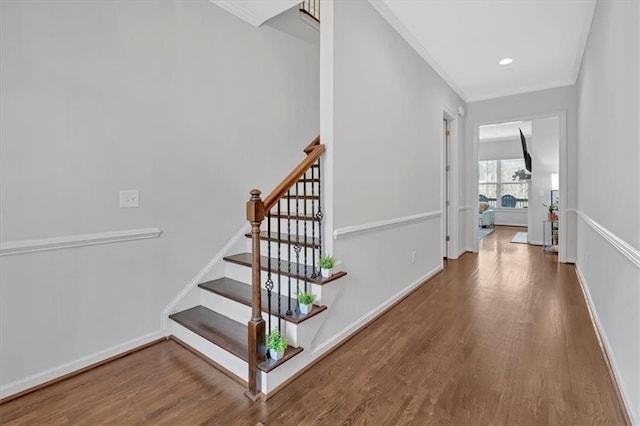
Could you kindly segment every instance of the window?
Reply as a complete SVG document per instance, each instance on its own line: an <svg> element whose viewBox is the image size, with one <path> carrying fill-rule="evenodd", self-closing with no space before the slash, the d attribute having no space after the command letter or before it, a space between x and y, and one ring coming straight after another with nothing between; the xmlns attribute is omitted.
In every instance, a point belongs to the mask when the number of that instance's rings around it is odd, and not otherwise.
<svg viewBox="0 0 640 426"><path fill-rule="evenodd" d="M480 199L483 200L482 196L486 197L489 204L495 207L512 208L528 208L528 185L527 181L514 180L514 175L517 171L525 168L524 159L506 159L504 160L491 160L479 162L479 189ZM515 203L502 202L502 197L509 195L515 197Z"/></svg>

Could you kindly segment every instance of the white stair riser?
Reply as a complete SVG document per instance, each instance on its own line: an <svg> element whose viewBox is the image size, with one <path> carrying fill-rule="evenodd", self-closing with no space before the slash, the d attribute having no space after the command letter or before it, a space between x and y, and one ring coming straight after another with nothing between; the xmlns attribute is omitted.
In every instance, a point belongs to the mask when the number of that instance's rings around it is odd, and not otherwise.
<svg viewBox="0 0 640 426"><path fill-rule="evenodd" d="M248 366L246 362L234 355L186 328L174 321L170 321L171 333L180 340L198 351L213 361L231 372L245 381L247 381L248 373Z"/></svg>
<svg viewBox="0 0 640 426"><path fill-rule="evenodd" d="M251 283L251 268L230 262L226 262L225 269L225 276L232 279L247 283ZM306 288L316 295L316 304L321 300L321 292L322 286L312 283L308 283ZM283 275L281 278L281 293L289 296L288 289L288 283L289 277ZM291 278L291 295L295 296L297 293L296 285L297 281L295 278ZM274 283L274 287L273 291L277 293L278 273L272 273L271 278ZM261 287L265 289L265 283L267 279L267 271L261 271ZM304 284L303 280L299 280L300 291L304 291Z"/></svg>
<svg viewBox="0 0 640 426"><path fill-rule="evenodd" d="M251 317L251 307L209 291L201 289L201 305L240 323L247 324ZM297 325L286 321L282 320L282 328L289 344L293 346L298 346ZM278 321L277 316L271 315L271 320L272 328L277 327ZM262 317L268 325L268 316L263 311ZM283 312L286 312L287 307L283 306ZM291 308L295 309L295 305Z"/></svg>

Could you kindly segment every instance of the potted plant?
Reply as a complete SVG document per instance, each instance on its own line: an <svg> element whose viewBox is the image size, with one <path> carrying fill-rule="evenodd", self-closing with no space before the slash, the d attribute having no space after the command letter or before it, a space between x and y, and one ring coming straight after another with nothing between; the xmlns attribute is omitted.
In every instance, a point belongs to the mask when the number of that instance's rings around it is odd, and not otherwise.
<svg viewBox="0 0 640 426"><path fill-rule="evenodd" d="M288 344L285 338L277 328L271 331L268 337L268 343L269 353L271 358L276 361L281 359L284 355L285 350Z"/></svg>
<svg viewBox="0 0 640 426"><path fill-rule="evenodd" d="M543 204L543 206L547 207L548 211L548 220L551 221L557 221L558 217L556 213L554 212L558 210L558 204L556 203L552 203L548 205L547 204Z"/></svg>
<svg viewBox="0 0 640 426"><path fill-rule="evenodd" d="M321 276L324 278L328 278L332 275L333 271L332 270L335 264L335 258L329 255L328 255L321 257L319 260L319 265L321 269Z"/></svg>
<svg viewBox="0 0 640 426"><path fill-rule="evenodd" d="M512 176L512 181L514 181L518 178L518 181L522 181L526 180L531 179L531 173L528 172L524 169L518 169Z"/></svg>
<svg viewBox="0 0 640 426"><path fill-rule="evenodd" d="M309 314L313 307L313 303L316 297L314 294L308 293L300 293L296 295L299 304L300 314Z"/></svg>

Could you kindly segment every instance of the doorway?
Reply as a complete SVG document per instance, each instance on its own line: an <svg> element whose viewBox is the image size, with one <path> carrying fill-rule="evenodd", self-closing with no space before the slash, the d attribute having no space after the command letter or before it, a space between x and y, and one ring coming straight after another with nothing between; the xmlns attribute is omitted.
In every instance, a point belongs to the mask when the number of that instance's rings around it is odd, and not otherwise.
<svg viewBox="0 0 640 426"><path fill-rule="evenodd" d="M526 234L525 241L520 237L521 242L546 248L558 253L558 261L566 262L566 213L566 168L562 166L566 158L566 114L559 113L540 116L524 117L507 121L475 124L474 129L474 139L476 146L476 178L475 191L478 211L474 216L474 252L480 248L479 238L487 232L482 230L492 226L520 226ZM491 213L480 212L483 207ZM550 207L553 214L549 214Z"/></svg>

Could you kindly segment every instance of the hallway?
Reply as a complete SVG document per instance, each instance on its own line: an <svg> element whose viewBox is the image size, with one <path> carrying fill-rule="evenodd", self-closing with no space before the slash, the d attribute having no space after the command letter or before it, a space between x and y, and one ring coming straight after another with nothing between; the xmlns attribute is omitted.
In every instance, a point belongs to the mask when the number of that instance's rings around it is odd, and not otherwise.
<svg viewBox="0 0 640 426"><path fill-rule="evenodd" d="M1 424L38 423L129 424L133 423L214 424L374 424L627 424L626 420L597 341L573 266L556 264L557 257L534 246L509 243L517 229L501 227L480 242L480 255L468 254L445 264L445 270L266 402L251 403L241 394L244 388L172 341L163 342L72 378L0 406Z"/></svg>

